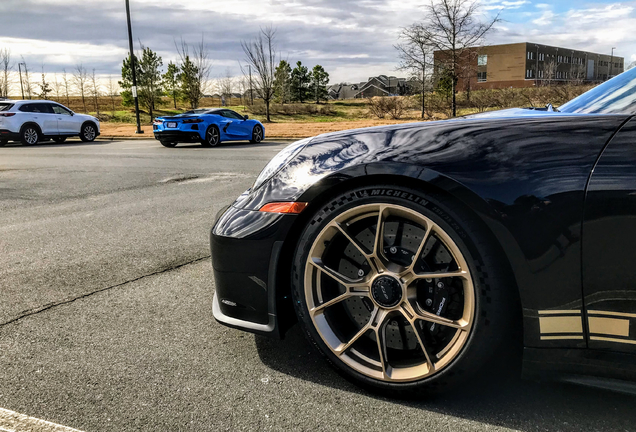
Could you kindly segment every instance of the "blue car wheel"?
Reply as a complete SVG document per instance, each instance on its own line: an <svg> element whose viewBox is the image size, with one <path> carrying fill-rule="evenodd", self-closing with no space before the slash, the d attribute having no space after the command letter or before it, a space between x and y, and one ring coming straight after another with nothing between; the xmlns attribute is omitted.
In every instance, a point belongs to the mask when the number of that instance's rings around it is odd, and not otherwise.
<svg viewBox="0 0 636 432"><path fill-rule="evenodd" d="M213 147L217 146L220 142L220 134L219 130L216 126L212 125L207 129L205 139L201 142L202 146L207 147Z"/></svg>
<svg viewBox="0 0 636 432"><path fill-rule="evenodd" d="M259 125L255 125L253 129L252 135L252 139L249 141L252 143L259 143L262 141L263 137L263 130L261 126Z"/></svg>

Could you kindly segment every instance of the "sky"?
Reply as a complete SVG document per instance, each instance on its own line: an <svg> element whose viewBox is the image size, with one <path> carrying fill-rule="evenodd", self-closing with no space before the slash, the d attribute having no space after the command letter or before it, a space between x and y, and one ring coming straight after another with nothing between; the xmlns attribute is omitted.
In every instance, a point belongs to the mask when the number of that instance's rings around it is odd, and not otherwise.
<svg viewBox="0 0 636 432"><path fill-rule="evenodd" d="M140 42L158 52L166 64L177 59L175 42L197 43L203 38L213 59L212 78L240 74L239 61L244 60L240 42L254 38L261 27L272 26L276 29L277 46L281 57L293 63L299 60L309 67L320 64L330 73L331 83L365 81L368 77L381 74L400 75L395 45L401 29L423 18L422 4L429 0L130 0L136 49ZM124 0L0 0L0 49L9 47L16 62L22 55L33 72L59 73L65 68L69 73L78 62L101 76L119 76L122 61L128 50ZM512 0L482 0L481 12L485 20L498 14L501 19L487 39L488 44L532 42L609 54L616 47L615 55L625 57L627 64L636 59L636 1Z"/></svg>

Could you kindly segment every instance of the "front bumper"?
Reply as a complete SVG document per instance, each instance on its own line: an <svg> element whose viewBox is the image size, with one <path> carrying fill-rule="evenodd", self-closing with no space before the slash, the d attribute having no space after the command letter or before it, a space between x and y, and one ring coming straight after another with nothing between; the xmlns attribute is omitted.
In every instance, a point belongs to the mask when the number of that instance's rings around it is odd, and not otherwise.
<svg viewBox="0 0 636 432"><path fill-rule="evenodd" d="M175 142L200 142L202 139L198 130L183 131L181 130L153 130L155 139L162 141Z"/></svg>
<svg viewBox="0 0 636 432"><path fill-rule="evenodd" d="M213 315L218 322L227 326L259 334L280 337L278 308L279 300L277 293L277 271L285 239L297 216L261 212L230 207L218 219L211 233L211 247L215 284Z"/></svg>

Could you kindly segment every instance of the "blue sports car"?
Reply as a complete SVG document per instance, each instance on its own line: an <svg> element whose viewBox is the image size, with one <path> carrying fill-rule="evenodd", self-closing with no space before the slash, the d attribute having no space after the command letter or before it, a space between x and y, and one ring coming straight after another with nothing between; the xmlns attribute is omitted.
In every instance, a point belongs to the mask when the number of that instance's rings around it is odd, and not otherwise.
<svg viewBox="0 0 636 432"><path fill-rule="evenodd" d="M263 126L258 120L248 119L248 116L243 116L229 109L219 108L221 109L200 109L189 111L172 117L159 117L154 120L153 125L154 136L164 147L174 147L181 142L200 142L203 147L213 147L225 141L248 140L252 143L259 143L265 138L265 130Z"/></svg>

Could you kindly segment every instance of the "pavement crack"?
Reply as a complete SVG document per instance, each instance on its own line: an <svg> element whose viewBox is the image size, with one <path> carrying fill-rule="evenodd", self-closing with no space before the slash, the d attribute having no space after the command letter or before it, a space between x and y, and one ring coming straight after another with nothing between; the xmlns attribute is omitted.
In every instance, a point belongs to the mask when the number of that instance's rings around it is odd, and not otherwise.
<svg viewBox="0 0 636 432"><path fill-rule="evenodd" d="M210 254L206 256L175 265L159 270L116 284L76 296L53 302L34 308L22 312L17 316L5 322L0 323L0 328L16 322L24 318L38 314L56 307L72 303L99 293L118 288L131 283L150 277L165 273L193 264L212 258Z"/></svg>

